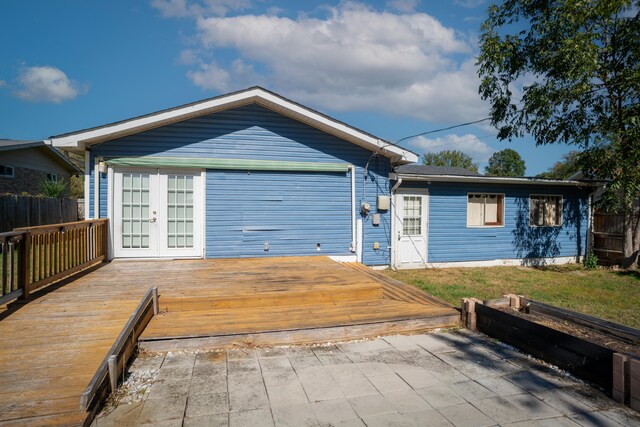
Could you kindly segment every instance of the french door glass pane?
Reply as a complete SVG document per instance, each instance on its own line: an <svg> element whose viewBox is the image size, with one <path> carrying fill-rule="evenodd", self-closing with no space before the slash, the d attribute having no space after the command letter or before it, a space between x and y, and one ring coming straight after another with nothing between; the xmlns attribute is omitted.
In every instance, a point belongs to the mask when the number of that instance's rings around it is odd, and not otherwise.
<svg viewBox="0 0 640 427"><path fill-rule="evenodd" d="M193 248L193 226L194 216L193 201L194 181L193 176L185 175L168 175L167 196L168 204L167 233L168 237L167 242L169 248Z"/></svg>
<svg viewBox="0 0 640 427"><path fill-rule="evenodd" d="M149 175L140 173L123 173L122 200L122 248L149 248Z"/></svg>

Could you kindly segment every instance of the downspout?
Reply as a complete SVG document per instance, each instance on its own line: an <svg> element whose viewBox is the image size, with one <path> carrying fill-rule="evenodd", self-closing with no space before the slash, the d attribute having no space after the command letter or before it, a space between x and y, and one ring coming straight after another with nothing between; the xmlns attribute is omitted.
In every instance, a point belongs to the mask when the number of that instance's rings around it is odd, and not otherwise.
<svg viewBox="0 0 640 427"><path fill-rule="evenodd" d="M397 181L391 189L390 195L391 197L391 240L390 238L391 243L390 254L391 268L395 270L397 242L395 238L396 232L396 219L395 193L402 183L402 178L398 176Z"/></svg>
<svg viewBox="0 0 640 427"><path fill-rule="evenodd" d="M348 169L350 173L351 183L351 221L352 237L350 246L349 250L353 253L357 253L356 230L356 200L355 165L349 165Z"/></svg>

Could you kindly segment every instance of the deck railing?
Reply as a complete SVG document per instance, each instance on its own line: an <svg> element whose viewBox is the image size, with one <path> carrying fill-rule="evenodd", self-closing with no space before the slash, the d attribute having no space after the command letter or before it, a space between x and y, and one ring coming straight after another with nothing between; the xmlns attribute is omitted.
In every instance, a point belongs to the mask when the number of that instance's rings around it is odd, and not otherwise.
<svg viewBox="0 0 640 427"><path fill-rule="evenodd" d="M32 227L18 228L13 231L0 234L0 268L2 292L0 294L0 306L21 297L26 298L33 291L77 272L93 264L106 259L107 253L107 219L91 220Z"/></svg>

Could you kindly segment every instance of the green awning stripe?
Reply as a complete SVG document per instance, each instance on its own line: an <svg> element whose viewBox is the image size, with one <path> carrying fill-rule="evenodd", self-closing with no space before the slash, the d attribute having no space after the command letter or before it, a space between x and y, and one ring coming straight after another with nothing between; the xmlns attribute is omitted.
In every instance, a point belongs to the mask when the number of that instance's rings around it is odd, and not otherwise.
<svg viewBox="0 0 640 427"><path fill-rule="evenodd" d="M134 157L108 158L103 161L112 166L127 166L150 167L158 168L163 167L186 168L222 169L227 170L253 170L276 171L341 172L347 172L349 164L343 163L279 161L261 160L235 159L201 158L162 157Z"/></svg>

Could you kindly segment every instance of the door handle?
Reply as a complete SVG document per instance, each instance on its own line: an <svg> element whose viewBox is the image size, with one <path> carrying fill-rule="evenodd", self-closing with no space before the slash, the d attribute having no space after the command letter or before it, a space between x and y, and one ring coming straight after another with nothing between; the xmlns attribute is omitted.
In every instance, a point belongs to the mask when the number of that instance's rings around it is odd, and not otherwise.
<svg viewBox="0 0 640 427"><path fill-rule="evenodd" d="M155 223L157 220L157 218L155 217L151 218L149 220L150 223Z"/></svg>
<svg viewBox="0 0 640 427"><path fill-rule="evenodd" d="M397 234L397 239L398 241L401 240L401 234L399 231Z"/></svg>

